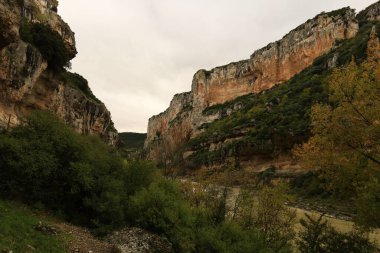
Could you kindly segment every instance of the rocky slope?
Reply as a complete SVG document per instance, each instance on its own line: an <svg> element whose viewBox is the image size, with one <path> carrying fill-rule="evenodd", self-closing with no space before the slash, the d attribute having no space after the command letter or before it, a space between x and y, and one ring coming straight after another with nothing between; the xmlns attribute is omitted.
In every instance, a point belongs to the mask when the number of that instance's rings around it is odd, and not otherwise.
<svg viewBox="0 0 380 253"><path fill-rule="evenodd" d="M225 164L229 161L223 158L229 157L234 166L240 166L240 162L235 161L245 155L246 165L255 166L262 164L262 168L273 165L285 168L295 167L288 153L292 144L303 141L306 136L291 134L287 136L278 134L266 133L269 140L262 140L260 145L251 143L262 135L262 130L254 129L258 119L254 116L263 112L270 114L272 104L280 103L281 97L273 97L273 101L265 101L261 107L251 111L251 117L241 117L243 111L247 108L247 104L241 102L250 94L258 94L255 98L250 100L251 105L265 96L270 97L273 89L291 83L291 79L301 76L303 72L313 68L315 62L322 56L351 39L356 38L359 30L359 21L354 11L350 7L335 11L321 14L301 25L286 35L282 39L254 52L249 59L215 68L211 71L201 70L194 75L191 92L175 95L168 109L159 115L152 117L149 121L147 139L145 143L145 149L149 158L161 163L169 164L176 160L198 160L191 166L199 167L205 165L211 167L210 156L217 156L216 163ZM379 1L360 14L360 20L378 20L379 14ZM325 59L325 63L321 68L330 69L339 63L340 59L337 54ZM275 150L273 142L290 144L283 150ZM237 149L235 143L249 135L251 139ZM310 75L304 80L309 80L314 76ZM278 116L279 121L284 114ZM181 163L182 168L186 163ZM277 127L282 128L281 123ZM290 133L294 130L288 129ZM315 88L311 86L309 90Z"/></svg>
<svg viewBox="0 0 380 253"><path fill-rule="evenodd" d="M20 30L22 22L46 24L61 37L70 59L74 58L76 54L75 37L69 26L65 23L57 13L58 0L0 0L0 128L10 128L20 123L20 119L29 111L35 109L48 110L54 112L69 125L79 132L85 134L96 134L112 145L116 144L118 135L113 126L110 113L103 103L69 83L58 73L50 68L48 62L37 48L21 39Z"/></svg>

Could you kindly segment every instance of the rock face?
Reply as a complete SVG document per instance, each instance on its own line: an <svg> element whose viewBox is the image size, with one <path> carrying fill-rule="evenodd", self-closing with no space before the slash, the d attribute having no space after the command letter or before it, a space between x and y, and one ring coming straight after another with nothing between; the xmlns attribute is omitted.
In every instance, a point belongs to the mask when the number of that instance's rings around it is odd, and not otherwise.
<svg viewBox="0 0 380 253"><path fill-rule="evenodd" d="M323 13L308 21L290 32L281 39L253 53L249 59L215 68L210 71L200 70L194 76L191 91L186 93L176 95L167 110L159 115L153 117L149 120L148 129L148 134L145 146L148 157L158 162L168 163L174 154L178 152L180 146L201 133L200 126L218 119L217 115L206 115L202 113L206 108L232 100L240 96L252 93L257 93L270 88L289 79L311 65L315 59L332 49L337 41L348 39L353 37L357 34L359 26L353 9L345 8L338 11L327 13ZM185 153L184 156L191 155Z"/></svg>
<svg viewBox="0 0 380 253"><path fill-rule="evenodd" d="M66 84L56 72L50 70L47 62L37 48L21 40L19 33L20 25L22 19L35 23L43 23L47 24L60 35L71 59L77 54L74 34L69 27L56 12L58 4L56 0L0 0L0 127L9 128L18 125L22 117L31 110L35 109L48 110L54 112L70 126L80 133L87 134L97 134L110 144L115 145L119 136L113 126L110 113L102 103L93 99L78 89Z"/></svg>
<svg viewBox="0 0 380 253"><path fill-rule="evenodd" d="M372 21L380 21L380 1L378 1L364 10L360 13L358 15L360 19L362 19Z"/></svg>

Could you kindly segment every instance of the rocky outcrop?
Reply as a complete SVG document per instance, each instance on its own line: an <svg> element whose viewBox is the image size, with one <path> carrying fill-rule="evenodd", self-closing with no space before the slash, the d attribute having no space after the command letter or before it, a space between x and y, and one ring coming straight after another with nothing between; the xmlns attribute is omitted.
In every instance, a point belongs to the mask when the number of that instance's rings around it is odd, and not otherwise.
<svg viewBox="0 0 380 253"><path fill-rule="evenodd" d="M149 158L159 162L168 163L178 151L181 146L192 138L200 134L202 125L218 119L219 115L208 115L202 113L205 109L234 99L240 96L252 93L257 93L270 88L289 79L311 65L315 59L332 49L337 41L348 39L355 36L359 27L354 10L347 8L329 13L323 13L310 20L293 30L278 41L270 44L264 48L258 50L251 55L250 59L215 68L210 71L200 70L194 75L191 92L176 95L172 101L169 108L162 114L152 117L149 121L147 138L145 148Z"/></svg>
<svg viewBox="0 0 380 253"><path fill-rule="evenodd" d="M69 27L56 12L58 3L54 0L0 0L0 127L9 128L19 124L21 118L31 110L38 109L52 111L78 132L85 134L97 134L110 144L115 145L119 136L113 126L110 113L103 103L90 97L80 90L67 84L62 78L61 73L50 70L47 62L37 48L21 40L19 31L22 20L34 23L43 23L48 25L61 36L70 58L76 57L76 51L74 34Z"/></svg>
<svg viewBox="0 0 380 253"><path fill-rule="evenodd" d="M378 1L367 8L358 14L358 19L361 20L378 21L380 21L380 1Z"/></svg>
<svg viewBox="0 0 380 253"><path fill-rule="evenodd" d="M115 232L108 237L108 241L112 244L122 253L152 253L156 252L165 253L170 253L174 252L172 245L166 238L162 237L139 228L126 228L122 230Z"/></svg>
<svg viewBox="0 0 380 253"><path fill-rule="evenodd" d="M57 0L24 0L18 2L23 2L20 7L19 11L21 16L29 21L33 22L37 22L46 23L55 31L61 36L70 54L71 58L74 58L77 52L75 43L75 39L74 32L72 31L67 23L65 23L57 13L57 8L58 4ZM15 12L18 12L17 7Z"/></svg>

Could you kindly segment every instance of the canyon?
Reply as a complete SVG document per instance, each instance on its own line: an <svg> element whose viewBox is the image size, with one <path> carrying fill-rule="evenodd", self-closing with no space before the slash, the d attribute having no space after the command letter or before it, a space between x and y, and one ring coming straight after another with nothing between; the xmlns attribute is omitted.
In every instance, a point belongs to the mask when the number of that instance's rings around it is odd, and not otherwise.
<svg viewBox="0 0 380 253"><path fill-rule="evenodd" d="M184 161L201 151L209 154L217 151L229 159L220 159L217 163L217 167L227 163L233 163L236 159L235 150L226 148L231 144L236 142L251 131L252 127L241 127L237 129L230 129L226 136L218 137L217 131L205 137L204 133L208 130L206 126L215 125L222 120L235 113L237 114L244 109L244 103L234 102L246 96L260 95L287 82L312 66L314 62L346 41L356 37L362 22L376 22L380 18L379 1L357 15L354 10L349 7L327 13L322 13L307 21L290 32L281 39L254 52L249 59L214 68L210 71L200 70L194 75L191 87L191 91L175 95L166 111L149 119L145 150L147 158L164 165L170 165L175 160L180 160L179 167L186 167ZM260 171L272 166L284 169L299 169L298 165L294 162L290 153L291 146L275 155L268 155L267 151L246 151L252 147L245 145L239 155L245 152L249 154L245 158L245 166L255 167ZM338 57L336 53L326 60L326 72L338 64ZM196 165L197 168L204 166L213 167L214 163L201 162ZM299 142L305 141L305 136L299 137ZM195 145L188 145L195 140L199 141ZM266 105L268 112L272 101ZM223 107L228 108L223 110L217 109ZM279 101L283 98L275 98ZM255 122L254 117L250 121ZM245 125L247 121L240 124Z"/></svg>

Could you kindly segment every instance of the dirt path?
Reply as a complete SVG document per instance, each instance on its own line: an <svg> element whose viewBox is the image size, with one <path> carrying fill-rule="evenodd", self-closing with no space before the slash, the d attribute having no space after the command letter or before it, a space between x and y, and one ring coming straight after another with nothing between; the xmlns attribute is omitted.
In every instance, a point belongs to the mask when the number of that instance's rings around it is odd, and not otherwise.
<svg viewBox="0 0 380 253"><path fill-rule="evenodd" d="M69 253L119 253L116 247L107 242L100 240L92 235L87 229L81 227L75 226L71 224L57 220L51 220L49 226L57 230L61 234L67 235L68 241L67 239L66 251Z"/></svg>

